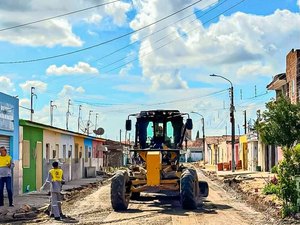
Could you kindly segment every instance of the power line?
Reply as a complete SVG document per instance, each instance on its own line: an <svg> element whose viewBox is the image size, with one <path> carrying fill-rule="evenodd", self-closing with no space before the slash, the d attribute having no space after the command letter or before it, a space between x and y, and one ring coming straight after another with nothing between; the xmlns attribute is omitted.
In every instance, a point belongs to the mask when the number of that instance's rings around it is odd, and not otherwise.
<svg viewBox="0 0 300 225"><path fill-rule="evenodd" d="M176 40L177 40L181 37L179 36L166 43L141 56L139 57L134 58L134 59L119 66L111 69L105 72L108 73L127 65L133 62L138 60L139 59L148 55L168 45ZM229 11L238 5L245 1L246 0L241 0L241 1L227 9L220 13L214 17L210 19L203 23L203 25L204 25L210 22L218 17L223 14ZM187 33L193 31L199 27L194 27L196 28L191 29L185 33ZM125 60L128 57L124 57Z"/></svg>
<svg viewBox="0 0 300 225"><path fill-rule="evenodd" d="M191 16L195 15L195 13L203 11L201 10L197 10L193 12L193 13L186 16L158 30L153 32L148 35L144 36L141 40L145 39L163 30L168 28L173 25ZM227 0L225 0L209 10L200 16L196 16L196 19L195 19L185 22L190 24L193 23L212 11L217 8L221 6L220 5L224 4ZM108 64L103 66L99 68L100 70L108 67L122 61L128 57L126 56ZM173 31L155 41L153 44L157 43L163 40L177 32L178 31ZM118 50L116 50L111 53L104 56L97 60L95 61L105 58L114 54L118 52ZM120 48L120 51L129 46L139 41L136 41L124 47ZM147 46L141 47L140 50L147 49L145 48L151 47L151 43ZM215 3L214 3L209 6L214 5L215 5Z"/></svg>
<svg viewBox="0 0 300 225"><path fill-rule="evenodd" d="M149 106L162 105L179 102L185 101L189 101L198 99L203 98L210 96L211 96L222 93L228 90L229 89L225 89L218 91L205 95L199 96L195 96L188 98L184 98L170 101L160 102L148 104L143 104L135 103L133 107L130 107L122 108L122 110L137 110L137 106ZM85 104L96 107L100 107L97 103L93 103L87 102L82 101L74 100L74 102L78 102L81 104ZM115 110L108 110L104 112L109 112L120 111L120 108L119 108ZM121 106L117 104L116 104L115 106Z"/></svg>
<svg viewBox="0 0 300 225"><path fill-rule="evenodd" d="M195 15L195 13L197 13L202 11L205 9L200 9L202 10L196 10L192 13L170 24L155 31L150 33L151 34L146 35L140 39L133 42L109 53L95 60L96 61L98 61L108 57L115 54L116 53L129 47L155 34L160 32L181 21L186 19L187 18ZM221 5L228 1L229 0L223 0L225 1L221 2L214 7L207 11L205 13L198 17L196 16L197 18L198 19L202 17L210 12ZM207 8L208 8L216 4L214 3L213 3L206 7ZM191 23L195 21L196 20L191 20L193 21L187 22ZM172 34L167 34L169 35L164 36L164 38L170 35ZM173 31L172 33L174 33ZM160 38L159 40L161 40Z"/></svg>
<svg viewBox="0 0 300 225"><path fill-rule="evenodd" d="M133 59L119 66L113 68L109 70L105 71L105 73L108 73L123 67L144 57L166 46L179 39L181 37L179 36L162 45L158 47L147 53ZM237 3L233 5L227 9L222 12L218 14L212 18L204 22L203 25L207 24L221 15L229 11L237 6L247 0L242 0ZM83 79L79 82L81 83L95 78L95 76L93 76L92 77L85 79ZM185 32L188 33L192 31L193 31L199 27L195 27ZM127 58L128 57L124 57L122 60ZM117 62L121 61L120 59L115 62ZM114 64L114 62L113 62L109 64ZM1 65L1 61L0 63Z"/></svg>
<svg viewBox="0 0 300 225"><path fill-rule="evenodd" d="M85 11L89 10L103 6L117 2L122 1L120 0L116 0L114 1L108 2L100 4L93 6L78 10L69 12L46 18L30 22L9 27L3 28L0 29L0 32L13 29L22 27L38 23L62 17L74 14Z"/></svg>
<svg viewBox="0 0 300 225"><path fill-rule="evenodd" d="M185 10L202 1L203 0L199 0L185 7L158 20L138 29L124 34L119 36L100 43L76 50L60 54L44 57L33 59L26 60L12 61L0 61L0 64L14 64L27 63L41 61L56 58L73 54L88 50L94 48L98 47L105 44L112 42L127 36L131 35L151 26L175 15Z"/></svg>
<svg viewBox="0 0 300 225"><path fill-rule="evenodd" d="M200 10L195 10L193 13L186 16L170 24L155 31L150 33L151 34L146 35L140 39L122 47L111 52L99 58L94 61L96 62L103 59L113 55L135 44L136 44L142 40L143 40L158 33L167 28L191 16L195 15L195 13L203 11L204 9ZM211 6L215 5L215 6L201 15L195 17L197 18L190 21L187 21L188 24L193 23L210 12L219 7L223 4L229 0L225 0L216 5L213 3L206 7L206 8L210 8ZM122 58L117 60L110 63L99 68L100 70L108 67L122 61L128 57L124 57ZM157 43L171 35L177 31L174 31L170 33L155 41L154 43ZM57 80L57 79L53 78L55 79L51 79L50 83ZM143 47L140 50L144 49L152 45L147 45L149 46ZM88 80L91 79L93 79L94 75L92 78L88 78ZM135 61L139 58L137 58L132 61Z"/></svg>

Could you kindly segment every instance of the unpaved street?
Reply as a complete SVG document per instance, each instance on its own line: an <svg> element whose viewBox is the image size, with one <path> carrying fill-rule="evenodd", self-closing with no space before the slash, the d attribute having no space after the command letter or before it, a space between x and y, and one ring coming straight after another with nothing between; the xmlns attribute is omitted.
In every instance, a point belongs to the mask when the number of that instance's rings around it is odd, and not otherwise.
<svg viewBox="0 0 300 225"><path fill-rule="evenodd" d="M192 211L182 210L177 196L167 197L162 195L158 196L148 193L142 195L139 201L132 200L128 210L124 212L114 212L111 207L110 200L110 185L106 184L99 189L82 199L75 201L68 202L64 204L64 212L69 216L77 220L78 224L129 224L134 225L138 224L165 225L189 225L198 224L213 225L217 224L232 225L236 224L241 225L252 224L250 225L274 224L274 222L265 219L263 214L256 212L245 204L232 197L215 183L211 181L208 181L210 186L210 195L204 202L204 206ZM61 224L64 222L58 222L49 219L43 215L41 224ZM207 180L204 176L199 174L200 178Z"/></svg>

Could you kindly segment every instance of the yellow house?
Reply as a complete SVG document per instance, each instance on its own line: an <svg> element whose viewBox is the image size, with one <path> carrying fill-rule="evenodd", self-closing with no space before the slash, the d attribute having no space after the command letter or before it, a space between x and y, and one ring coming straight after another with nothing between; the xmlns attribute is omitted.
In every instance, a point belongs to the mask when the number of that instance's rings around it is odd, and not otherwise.
<svg viewBox="0 0 300 225"><path fill-rule="evenodd" d="M239 152L239 159L242 160L243 169L246 170L247 170L248 166L248 156L247 139L247 135L242 135L241 137L240 135L239 141L240 145Z"/></svg>

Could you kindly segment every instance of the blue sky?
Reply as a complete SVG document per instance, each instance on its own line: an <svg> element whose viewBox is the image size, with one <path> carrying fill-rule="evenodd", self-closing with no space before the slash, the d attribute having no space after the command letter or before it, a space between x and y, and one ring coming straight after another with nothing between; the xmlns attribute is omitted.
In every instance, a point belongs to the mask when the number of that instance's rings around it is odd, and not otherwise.
<svg viewBox="0 0 300 225"><path fill-rule="evenodd" d="M124 132L124 125L128 114L149 109L178 109L185 112L197 111L205 116L207 135L218 135L230 132L228 83L221 79L208 76L213 73L225 76L233 82L236 108L236 133L243 133L243 111L247 110L248 120L255 119L257 109L264 109L264 104L274 96L273 92L267 92L266 87L274 75L285 71L285 56L293 48L300 49L300 2L295 0L202 0L190 7L197 0L170 0L158 1L135 0L131 1L118 1L93 9L13 29L0 31L0 91L14 96L18 96L22 107L30 107L30 87L34 86L37 97L34 101L34 121L50 124L49 105L51 99L57 107L54 111L54 126L65 128L67 101L71 99L70 129L77 131L78 105L82 105L81 129L85 128L91 109L91 125L95 126L95 115L99 113L97 126L105 129L104 138L116 139L121 128ZM3 0L0 6L0 29L51 17L108 2L98 0L74 2L70 0L62 1L55 0L50 3L35 0L27 1L13 1ZM5 63L50 57L74 51L111 40L118 39L91 49L62 57L28 63ZM185 8L187 9L137 32L132 32ZM24 119L29 119L29 111L20 107L20 116ZM192 114L196 129L200 129L200 117ZM123 38L117 38L131 32Z"/></svg>

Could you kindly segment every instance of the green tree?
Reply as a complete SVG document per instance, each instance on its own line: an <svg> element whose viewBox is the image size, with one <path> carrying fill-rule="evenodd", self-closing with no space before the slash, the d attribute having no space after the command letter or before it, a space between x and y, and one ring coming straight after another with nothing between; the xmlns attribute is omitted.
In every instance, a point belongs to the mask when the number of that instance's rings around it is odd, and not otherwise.
<svg viewBox="0 0 300 225"><path fill-rule="evenodd" d="M294 178L295 175L299 174L300 152L297 147L294 146L297 141L300 140L300 104L293 104L287 99L281 96L278 100L267 103L266 106L267 110L263 112L261 120L258 120L256 124L256 128L263 142L266 144L281 146L283 151L284 158L278 167L279 189L278 196L283 199L284 205L282 212L283 217L291 214L297 211L297 202L298 194L296 190L296 184Z"/></svg>
<svg viewBox="0 0 300 225"><path fill-rule="evenodd" d="M300 104L293 104L287 99L281 96L278 100L269 102L266 105L267 110L263 112L262 116L262 120L256 123L256 127L264 143L269 144L276 145L284 147L291 148L297 140L300 140Z"/></svg>

